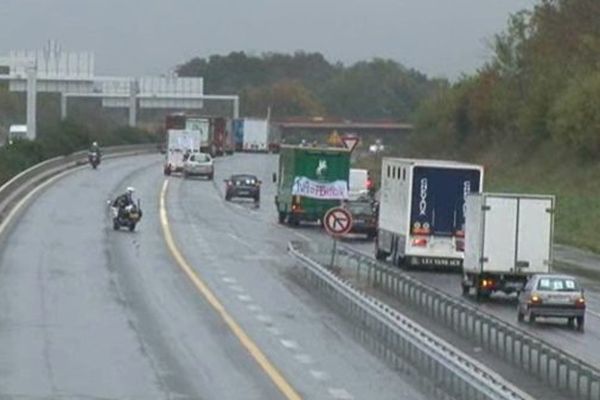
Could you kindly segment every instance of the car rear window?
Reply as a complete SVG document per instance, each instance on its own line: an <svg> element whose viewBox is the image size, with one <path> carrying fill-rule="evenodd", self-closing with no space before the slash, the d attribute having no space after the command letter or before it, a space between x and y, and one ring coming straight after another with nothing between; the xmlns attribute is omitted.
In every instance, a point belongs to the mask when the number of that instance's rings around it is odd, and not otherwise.
<svg viewBox="0 0 600 400"><path fill-rule="evenodd" d="M190 158L191 161L200 162L205 162L209 161L209 159L208 155L204 154L194 154L196 155L192 155Z"/></svg>
<svg viewBox="0 0 600 400"><path fill-rule="evenodd" d="M352 213L361 214L365 214L372 213L373 209L372 210L372 205L369 203L349 203L347 207L350 211Z"/></svg>
<svg viewBox="0 0 600 400"><path fill-rule="evenodd" d="M250 185L254 185L257 183L257 179L255 177L249 176L236 176L231 179L238 185L243 185L241 184Z"/></svg>
<svg viewBox="0 0 600 400"><path fill-rule="evenodd" d="M538 283L537 290L552 291L574 291L579 290L578 282L573 279L567 278L541 278Z"/></svg>

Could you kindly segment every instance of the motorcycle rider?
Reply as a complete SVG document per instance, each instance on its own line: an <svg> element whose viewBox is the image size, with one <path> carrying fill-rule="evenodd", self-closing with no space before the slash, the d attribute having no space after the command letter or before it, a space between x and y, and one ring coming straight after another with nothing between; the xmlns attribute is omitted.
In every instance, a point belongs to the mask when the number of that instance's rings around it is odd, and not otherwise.
<svg viewBox="0 0 600 400"><path fill-rule="evenodd" d="M118 209L118 217L122 217L126 207L130 205L135 205L133 197L133 193L135 192L135 188L131 187L127 187L126 192L118 196L114 201L112 205L113 207Z"/></svg>
<svg viewBox="0 0 600 400"><path fill-rule="evenodd" d="M88 152L90 160L91 160L91 156L95 153L98 159L98 164L100 161L102 152L97 142L95 140L90 147Z"/></svg>

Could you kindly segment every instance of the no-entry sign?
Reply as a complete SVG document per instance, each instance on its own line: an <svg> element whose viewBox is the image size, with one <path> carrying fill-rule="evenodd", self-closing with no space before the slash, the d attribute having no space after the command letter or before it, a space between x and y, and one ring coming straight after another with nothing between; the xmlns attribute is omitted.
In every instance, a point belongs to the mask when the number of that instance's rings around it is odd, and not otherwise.
<svg viewBox="0 0 600 400"><path fill-rule="evenodd" d="M341 236L347 234L351 230L352 226L352 216L350 212L343 208L339 207L336 207L331 209L325 214L324 219L324 226L326 230L330 235L335 236Z"/></svg>

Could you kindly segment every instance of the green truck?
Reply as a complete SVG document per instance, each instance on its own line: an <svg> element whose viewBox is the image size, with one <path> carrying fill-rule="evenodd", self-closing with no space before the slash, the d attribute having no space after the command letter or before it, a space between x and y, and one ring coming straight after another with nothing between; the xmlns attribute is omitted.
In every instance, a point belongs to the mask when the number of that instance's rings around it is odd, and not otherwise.
<svg viewBox="0 0 600 400"><path fill-rule="evenodd" d="M300 221L316 221L321 220L328 209L340 205L340 201L348 198L348 184L350 165L350 150L338 148L321 148L283 145L280 147L279 166L278 173L274 174L274 181L277 185L277 194L275 198L279 222L298 225Z"/></svg>

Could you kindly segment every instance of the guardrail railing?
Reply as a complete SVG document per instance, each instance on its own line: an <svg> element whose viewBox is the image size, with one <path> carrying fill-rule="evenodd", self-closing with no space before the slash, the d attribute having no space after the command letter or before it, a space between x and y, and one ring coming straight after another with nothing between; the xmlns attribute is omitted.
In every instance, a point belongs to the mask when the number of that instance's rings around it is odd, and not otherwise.
<svg viewBox="0 0 600 400"><path fill-rule="evenodd" d="M366 284L411 306L463 337L474 342L483 349L518 367L554 388L561 390L571 399L600 400L600 370L573 355L561 350L517 327L479 309L461 299L449 295L412 277L395 267L390 266L360 252L344 246L337 246L336 256L338 261L336 265L345 269L354 267L357 279L366 280Z"/></svg>
<svg viewBox="0 0 600 400"><path fill-rule="evenodd" d="M15 202L36 185L44 180L65 170L73 168L87 163L88 151L79 151L66 156L55 157L35 165L20 173L5 183L0 188L0 224L4 219ZM112 146L103 149L103 159L146 153L157 151L157 147L156 143L151 143L147 144Z"/></svg>
<svg viewBox="0 0 600 400"><path fill-rule="evenodd" d="M429 378L437 389L436 398L452 397L466 400L509 399L533 399L529 395L521 391L497 374L438 337L384 304L352 287L322 265L302 253L299 243L291 242L288 248L289 252L303 269L305 279L342 309L344 313L351 317L354 323L360 324L377 338L389 351L393 351Z"/></svg>

